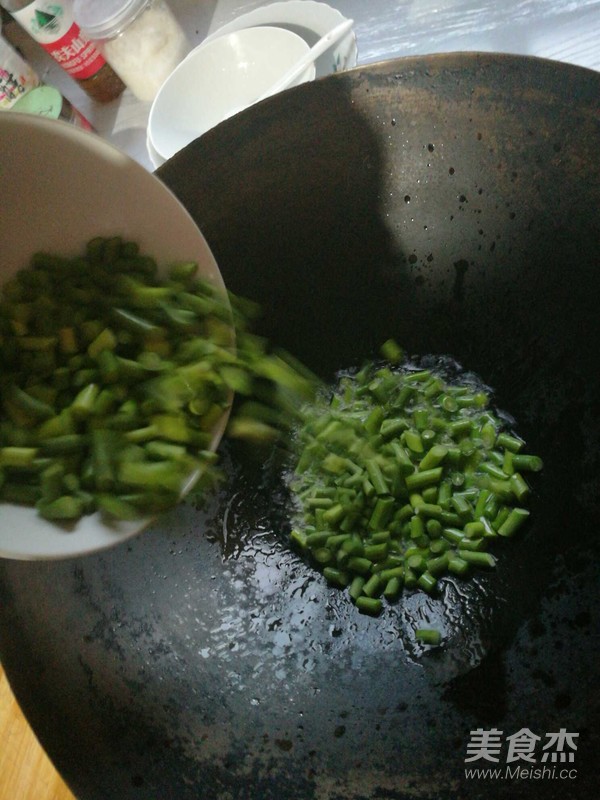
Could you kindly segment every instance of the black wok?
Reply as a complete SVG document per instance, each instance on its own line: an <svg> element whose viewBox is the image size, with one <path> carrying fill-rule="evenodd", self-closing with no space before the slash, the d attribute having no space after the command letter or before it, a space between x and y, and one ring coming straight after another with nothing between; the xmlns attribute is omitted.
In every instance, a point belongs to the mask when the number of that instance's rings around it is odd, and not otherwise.
<svg viewBox="0 0 600 800"><path fill-rule="evenodd" d="M260 330L325 376L375 354L381 341L392 335L413 354L448 353L496 389L496 403L516 416L519 431L547 464L532 502L532 523L524 535L499 550L498 570L469 584L447 581L438 599L406 595L376 620L363 616L286 548L286 498L269 458L226 443L221 450L227 480L202 509L188 502L135 540L103 554L61 563L0 563L0 656L15 691L44 746L80 800L200 800L343 800L480 797L595 798L600 713L599 484L600 423L599 342L600 75L582 69L518 56L461 54L398 60L362 68L286 92L231 119L189 146L158 172L200 223L230 289L260 301L266 311ZM537 767L550 732L578 733L572 761L555 765L578 771L562 777L469 779L464 773L472 730L502 731L502 740L526 728L538 736ZM414 643L413 631L425 620L443 626L443 647L423 653ZM505 741L498 766L508 766Z"/></svg>

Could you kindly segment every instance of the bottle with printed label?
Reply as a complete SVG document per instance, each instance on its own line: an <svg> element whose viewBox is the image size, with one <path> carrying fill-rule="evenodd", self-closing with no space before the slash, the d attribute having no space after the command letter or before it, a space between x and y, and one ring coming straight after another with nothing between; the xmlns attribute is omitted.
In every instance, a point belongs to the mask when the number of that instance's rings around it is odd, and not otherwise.
<svg viewBox="0 0 600 800"><path fill-rule="evenodd" d="M90 122L54 87L41 84L39 76L12 45L4 39L0 27L0 110L9 110L15 112L42 115L54 119L62 119L86 130L94 131Z"/></svg>
<svg viewBox="0 0 600 800"><path fill-rule="evenodd" d="M74 19L72 0L0 0L0 5L9 12L12 16L86 92L90 97L100 102L108 102L120 96L126 86L114 71L97 48L81 32Z"/></svg>
<svg viewBox="0 0 600 800"><path fill-rule="evenodd" d="M165 0L104 0L100 3L95 0L74 0L74 15L85 35L95 43L120 77L139 100L149 103L153 100L162 84L189 52L190 44L181 26Z"/></svg>
<svg viewBox="0 0 600 800"><path fill-rule="evenodd" d="M40 84L40 79L30 65L26 63L17 51L2 37L0 28L0 109L5 110L11 108L28 92Z"/></svg>

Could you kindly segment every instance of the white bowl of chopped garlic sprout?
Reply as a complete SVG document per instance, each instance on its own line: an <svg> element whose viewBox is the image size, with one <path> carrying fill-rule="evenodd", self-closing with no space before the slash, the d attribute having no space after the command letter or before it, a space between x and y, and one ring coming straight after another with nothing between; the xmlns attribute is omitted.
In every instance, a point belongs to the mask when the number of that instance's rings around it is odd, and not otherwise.
<svg viewBox="0 0 600 800"><path fill-rule="evenodd" d="M136 432L101 435L110 420L128 411L138 415L143 405L137 394L136 342L145 341L141 369L157 369L152 391L165 393L160 371L185 338L193 311L172 309L184 291L189 297L201 281L229 309L220 270L201 232L180 202L159 180L119 150L94 135L62 122L9 113L0 115L0 216L2 220L0 277L2 373L0 385L0 557L19 559L57 559L86 554L117 545L141 531L168 503L145 503L142 496L162 495L161 468L172 497L181 498L195 484L217 446L226 425L231 397L217 407L194 405L200 421L190 437L190 448L203 452L204 461L185 451L175 429L178 411L159 406L165 399L145 401L144 410L154 408L154 421L138 418ZM132 461L125 466L111 454L112 474L101 480L76 473L84 462L74 453L83 441L99 440L100 454L112 437L128 444ZM147 320L156 311L148 309L158 295L163 306L167 302L178 327L176 345L166 340L161 324ZM115 314L111 304L113 285L120 287L119 303L139 292L136 308L119 309L130 330L102 322L104 314ZM148 442L142 428L174 425L170 435L159 432L149 468L135 466ZM145 287L142 272L124 273L154 260L159 268ZM112 496L124 476L130 470L132 482L122 504ZM110 361L135 371L120 383ZM100 258L94 248L102 248L101 281L96 285L92 264ZM161 288L174 264L177 279L188 283L171 282L161 297ZM87 319L83 306L90 296L98 319ZM222 335L233 346L233 331L225 314ZM135 333L135 324L154 326L149 336ZM41 469L45 479L31 478L36 490L26 489L29 477ZM31 265L32 255L42 252L51 256L42 256L35 270ZM99 505L89 500L99 485ZM52 273L54 260L63 270L59 276ZM170 470L154 466L159 463L176 465ZM63 317L55 332L54 317ZM86 258L88 242L95 242Z"/></svg>

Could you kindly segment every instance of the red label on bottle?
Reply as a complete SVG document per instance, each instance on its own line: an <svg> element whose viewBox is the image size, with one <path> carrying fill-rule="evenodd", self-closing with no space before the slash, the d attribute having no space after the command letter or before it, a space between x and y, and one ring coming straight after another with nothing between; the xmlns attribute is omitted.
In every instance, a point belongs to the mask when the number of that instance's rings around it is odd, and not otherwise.
<svg viewBox="0 0 600 800"><path fill-rule="evenodd" d="M39 42L41 45L62 68L75 79L82 79L89 78L96 74L106 62L102 55L91 42L84 37L76 23L73 23L68 32L57 40L50 43Z"/></svg>

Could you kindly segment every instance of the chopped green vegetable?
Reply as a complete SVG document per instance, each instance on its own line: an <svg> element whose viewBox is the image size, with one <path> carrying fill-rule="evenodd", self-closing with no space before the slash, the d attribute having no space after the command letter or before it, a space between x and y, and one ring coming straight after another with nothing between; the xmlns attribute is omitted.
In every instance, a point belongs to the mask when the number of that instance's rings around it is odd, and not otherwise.
<svg viewBox="0 0 600 800"><path fill-rule="evenodd" d="M376 616L382 611L382 602L380 599L364 595L357 596L355 603L358 609L363 613Z"/></svg>
<svg viewBox="0 0 600 800"><path fill-rule="evenodd" d="M255 313L254 306L197 277L196 263L175 262L160 279L156 260L141 253L138 245L115 236L90 240L83 255L71 258L39 252L0 292L0 501L33 505L47 519L72 520L97 510L109 518L130 519L175 505L191 478L214 464L209 449L213 431L230 407L234 390L247 399L240 412L232 415L228 432L233 437L272 442L288 430L299 406L314 394L315 379L286 353L270 352L266 342L249 332L246 312Z"/></svg>
<svg viewBox="0 0 600 800"><path fill-rule="evenodd" d="M422 628L415 631L415 639L421 643L433 646L438 646L441 642L441 633L435 629L424 629Z"/></svg>
<svg viewBox="0 0 600 800"><path fill-rule="evenodd" d="M435 594L440 580L447 576L469 577L472 570L494 568L497 559L488 549L502 538L513 536L526 520L530 512L522 506L532 491L518 470L537 472L542 468L541 458L523 453L524 441L506 429L503 416L491 409L488 389L480 386L472 375L467 381L458 373L450 378L446 372L399 362L402 350L390 339L381 349L391 363L364 365L360 370L341 374L335 387L304 406L293 440L295 463L290 485L297 498L298 510L291 542L319 569L327 570L331 584L349 587L349 594L360 610L376 615L383 595L388 601L398 597L403 588ZM331 563L343 569L344 581L333 579Z"/></svg>

